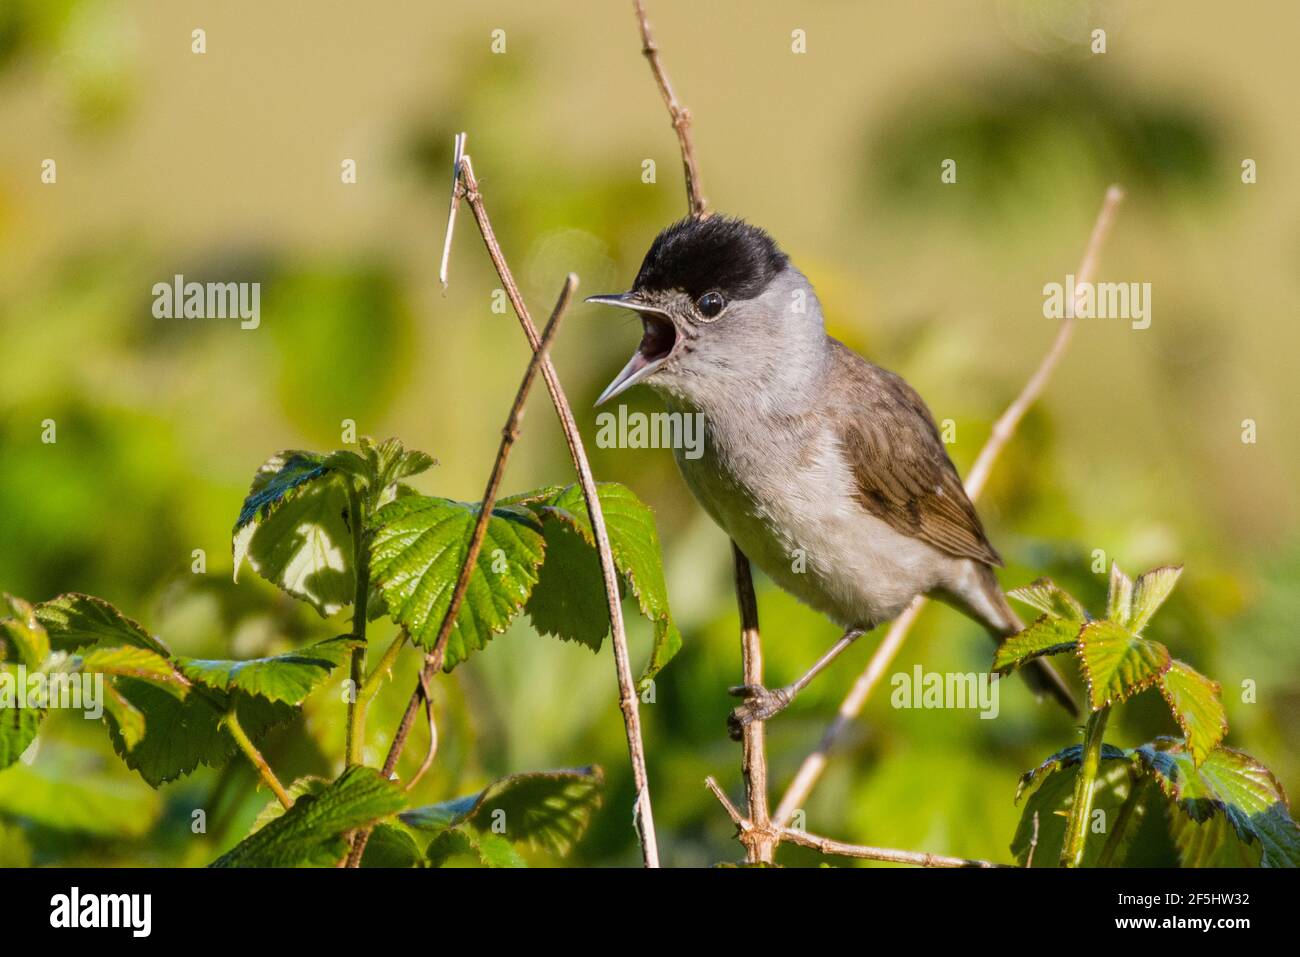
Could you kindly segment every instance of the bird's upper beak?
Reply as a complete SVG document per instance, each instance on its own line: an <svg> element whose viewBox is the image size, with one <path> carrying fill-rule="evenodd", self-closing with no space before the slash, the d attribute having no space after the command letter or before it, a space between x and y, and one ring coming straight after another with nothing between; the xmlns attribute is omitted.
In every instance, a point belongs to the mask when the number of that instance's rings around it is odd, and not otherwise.
<svg viewBox="0 0 1300 957"><path fill-rule="evenodd" d="M596 404L598 406L653 374L670 356L677 345L678 337L676 328L668 313L661 308L647 303L633 293L590 296L585 301L633 310L641 316L644 332L640 345L629 361L598 398Z"/></svg>

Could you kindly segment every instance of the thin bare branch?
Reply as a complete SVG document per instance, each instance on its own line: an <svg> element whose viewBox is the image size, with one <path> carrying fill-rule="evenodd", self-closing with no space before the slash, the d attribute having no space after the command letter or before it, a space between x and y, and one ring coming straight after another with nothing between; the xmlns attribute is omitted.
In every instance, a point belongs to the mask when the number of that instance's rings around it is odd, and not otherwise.
<svg viewBox="0 0 1300 957"><path fill-rule="evenodd" d="M439 279L445 291L448 283L449 260L455 224L461 195L460 186L461 161L464 154L468 133L462 132L455 136L453 155L453 179L444 242L439 271Z"/></svg>
<svg viewBox="0 0 1300 957"><path fill-rule="evenodd" d="M605 589L623 718L636 795L634 818L646 867L659 867L659 861L639 714L639 702L632 673L616 573L607 530L593 475L571 407L552 362L548 357L541 362L541 372L564 433L593 529ZM535 352L539 345L537 330L502 251L486 211L474 173L471 157L467 154L462 157L461 174L465 197L475 218L489 255L526 336Z"/></svg>
<svg viewBox="0 0 1300 957"><path fill-rule="evenodd" d="M682 159L690 212L694 216L707 216L708 202L704 195L693 143L690 111L677 100L672 85L660 59L658 47L653 39L643 0L632 0L642 39L642 51L647 59L671 119L677 138Z"/></svg>
<svg viewBox="0 0 1300 957"><path fill-rule="evenodd" d="M797 810L807 799L825 768L831 749L847 728L860 714L872 691L894 659L927 600L918 597L891 626L882 642L842 703L836 717L824 733L816 748L804 760L778 806L775 816L776 827L784 828ZM966 489L972 501L982 492L994 464L1033 402L1039 397L1066 350L1072 337L1077 311L1077 307L1064 319L1050 348L1022 390L995 423L989 438L979 454L966 482ZM1077 295L1091 282L1099 255L1123 195L1123 190L1113 184L1107 191L1076 274Z"/></svg>
<svg viewBox="0 0 1300 957"><path fill-rule="evenodd" d="M849 844L790 828L785 828L780 831L782 839L791 843L811 848L827 855L847 857L938 868L1001 868L1011 866L981 859L967 859L935 854Z"/></svg>
<svg viewBox="0 0 1300 957"><path fill-rule="evenodd" d="M708 776L705 780L705 784L712 792L734 823L741 827L749 827L748 821L721 788L715 778Z"/></svg>

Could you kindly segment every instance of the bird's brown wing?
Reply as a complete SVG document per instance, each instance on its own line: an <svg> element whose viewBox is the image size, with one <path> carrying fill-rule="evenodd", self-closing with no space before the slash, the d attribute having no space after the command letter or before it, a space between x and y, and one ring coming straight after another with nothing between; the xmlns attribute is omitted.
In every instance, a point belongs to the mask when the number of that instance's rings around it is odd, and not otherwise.
<svg viewBox="0 0 1300 957"><path fill-rule="evenodd" d="M1000 556L987 540L982 525L945 450L933 419L920 396L897 375L871 365L841 345L837 351L841 374L836 378L843 388L835 401L837 432L856 483L856 500L870 513L903 534L918 538L946 553L992 565L1002 565Z"/></svg>

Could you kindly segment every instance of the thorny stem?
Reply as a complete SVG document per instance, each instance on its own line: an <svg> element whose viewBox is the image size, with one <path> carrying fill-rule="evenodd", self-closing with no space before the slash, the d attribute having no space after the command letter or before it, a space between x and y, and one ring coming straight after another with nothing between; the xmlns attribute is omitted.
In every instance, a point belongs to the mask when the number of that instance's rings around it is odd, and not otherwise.
<svg viewBox="0 0 1300 957"><path fill-rule="evenodd" d="M890 627L884 639L842 703L834 720L827 728L815 749L805 758L778 805L774 817L777 827L785 827L798 809L805 803L825 768L832 748L861 712L873 690L892 662L926 603L926 598L918 597ZM973 502L983 489L1000 453L1013 436L1023 417L1045 388L1054 370L1064 356L1073 334L1075 319L1067 318L1062 321L1052 345L1021 391L996 422L965 483L968 495ZM1112 185L1107 191L1075 275L1080 293L1091 282L1101 250L1123 195L1121 187Z"/></svg>
<svg viewBox="0 0 1300 957"><path fill-rule="evenodd" d="M411 695L387 755L383 768L384 777L392 778L422 700L428 701L428 683L444 664L446 647L462 604L483 543L509 456L517 437L526 399L540 367L548 361L549 348L577 285L577 276L569 273L544 334L539 342L526 370L508 416L479 510L450 600L432 648L427 655L415 689ZM356 835L348 866L358 866L370 831L366 830ZM431 735L434 727L430 713Z"/></svg>
<svg viewBox="0 0 1300 957"><path fill-rule="evenodd" d="M232 707L223 718L222 722L240 749L257 770L263 780L286 810L293 806L293 801L265 759L246 733L238 720L235 709Z"/></svg>
<svg viewBox="0 0 1300 957"><path fill-rule="evenodd" d="M1086 725L1081 762L1075 784L1074 794L1060 861L1062 867L1076 868L1081 866L1084 858L1087 832L1094 802L1096 780L1099 769L1104 733L1111 708L1107 706L1091 713Z"/></svg>

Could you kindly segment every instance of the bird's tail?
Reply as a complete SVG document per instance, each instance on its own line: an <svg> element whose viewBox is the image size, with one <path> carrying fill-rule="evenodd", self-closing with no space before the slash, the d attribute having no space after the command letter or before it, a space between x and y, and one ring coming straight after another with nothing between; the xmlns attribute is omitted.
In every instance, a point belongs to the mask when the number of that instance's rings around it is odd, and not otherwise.
<svg viewBox="0 0 1300 957"><path fill-rule="evenodd" d="M1055 699L1075 717L1079 716L1080 710L1073 693L1060 674L1046 659L1038 658L1029 662L1019 670L1035 694L1040 698L1046 695ZM980 616L994 641L999 644L1009 636L1023 630L1024 625L1009 604L991 568L987 568L985 595L991 613Z"/></svg>

